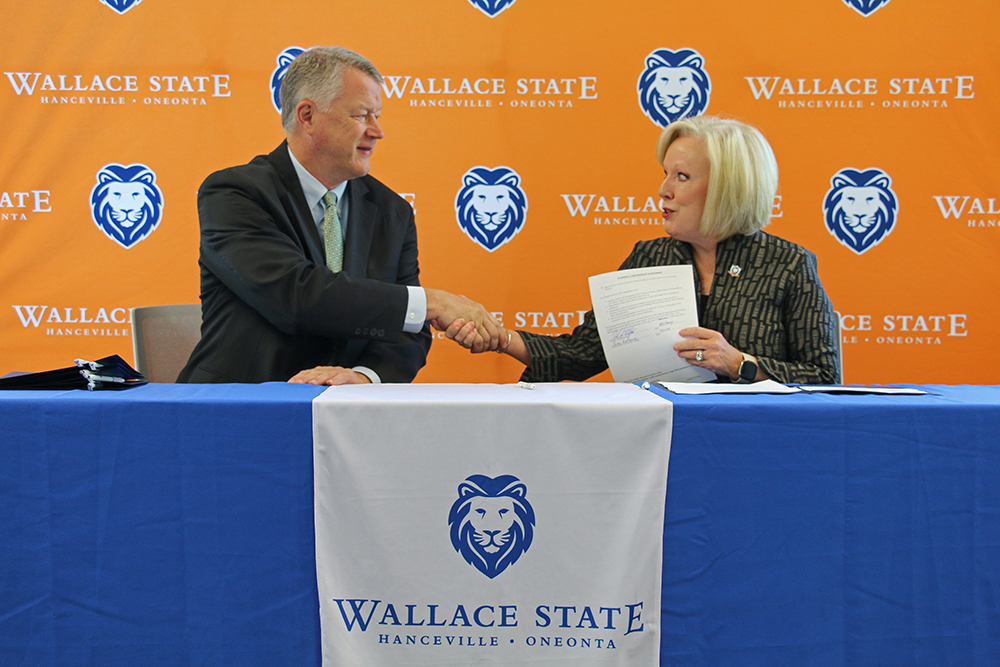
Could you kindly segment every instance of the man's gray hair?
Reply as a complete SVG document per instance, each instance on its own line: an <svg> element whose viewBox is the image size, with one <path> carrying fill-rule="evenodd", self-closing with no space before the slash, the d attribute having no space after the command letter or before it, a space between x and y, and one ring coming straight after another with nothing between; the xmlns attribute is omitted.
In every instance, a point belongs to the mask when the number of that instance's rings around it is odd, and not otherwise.
<svg viewBox="0 0 1000 667"><path fill-rule="evenodd" d="M286 132L291 130L295 123L295 109L302 100L308 99L314 102L321 111L327 111L333 102L342 92L344 74L347 68L355 68L381 84L383 80L381 75L372 63L362 55L343 47L312 47L295 58L289 66L281 85L282 125Z"/></svg>

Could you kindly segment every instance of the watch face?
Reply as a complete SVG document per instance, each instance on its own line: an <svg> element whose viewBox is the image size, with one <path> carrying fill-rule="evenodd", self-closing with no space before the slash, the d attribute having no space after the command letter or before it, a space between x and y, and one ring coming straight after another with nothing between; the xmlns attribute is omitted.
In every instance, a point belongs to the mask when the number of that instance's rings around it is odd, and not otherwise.
<svg viewBox="0 0 1000 667"><path fill-rule="evenodd" d="M740 376L740 379L746 382L753 382L756 377L758 368L754 362L747 360L745 360L741 363L739 372Z"/></svg>

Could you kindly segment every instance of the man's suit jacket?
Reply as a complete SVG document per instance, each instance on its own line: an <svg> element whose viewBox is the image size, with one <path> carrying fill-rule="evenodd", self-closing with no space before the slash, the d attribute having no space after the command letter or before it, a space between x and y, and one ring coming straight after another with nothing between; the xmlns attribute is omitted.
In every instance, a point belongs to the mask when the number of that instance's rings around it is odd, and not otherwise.
<svg viewBox="0 0 1000 667"><path fill-rule="evenodd" d="M428 326L415 335L402 332L407 303L406 285L418 285L417 240L412 208L400 197L370 175L349 181L346 192L349 208L342 271L335 274L326 268L324 244L307 204L285 142L268 156L258 156L248 164L210 174L199 190L202 337L177 381L194 383L285 381L299 371L320 365L370 367L385 382L410 382L425 362L431 339Z"/></svg>

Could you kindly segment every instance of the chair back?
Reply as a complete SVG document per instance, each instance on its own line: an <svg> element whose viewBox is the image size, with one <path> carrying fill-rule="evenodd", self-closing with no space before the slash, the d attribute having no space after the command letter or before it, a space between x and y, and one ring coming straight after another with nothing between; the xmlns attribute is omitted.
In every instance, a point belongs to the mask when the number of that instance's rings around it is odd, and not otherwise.
<svg viewBox="0 0 1000 667"><path fill-rule="evenodd" d="M839 374L841 384L846 384L846 381L844 377L843 342L842 316L840 312L835 310L834 313L837 319L837 347L839 366Z"/></svg>
<svg viewBox="0 0 1000 667"><path fill-rule="evenodd" d="M200 339L201 315L201 304L168 305L131 308L130 312L135 368L145 376L149 382L173 383L186 363L194 347Z"/></svg>

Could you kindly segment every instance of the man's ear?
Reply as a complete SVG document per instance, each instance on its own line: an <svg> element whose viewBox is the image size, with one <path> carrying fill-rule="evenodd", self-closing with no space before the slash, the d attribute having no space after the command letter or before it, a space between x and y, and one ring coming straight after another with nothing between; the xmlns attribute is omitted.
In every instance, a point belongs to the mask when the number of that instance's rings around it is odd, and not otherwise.
<svg viewBox="0 0 1000 667"><path fill-rule="evenodd" d="M298 124L311 133L311 129L314 122L314 118L317 111L315 104L311 101L307 99L301 101L296 105L295 112L295 116Z"/></svg>

